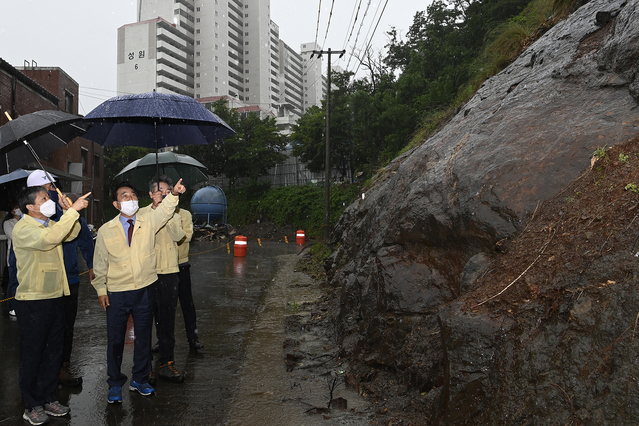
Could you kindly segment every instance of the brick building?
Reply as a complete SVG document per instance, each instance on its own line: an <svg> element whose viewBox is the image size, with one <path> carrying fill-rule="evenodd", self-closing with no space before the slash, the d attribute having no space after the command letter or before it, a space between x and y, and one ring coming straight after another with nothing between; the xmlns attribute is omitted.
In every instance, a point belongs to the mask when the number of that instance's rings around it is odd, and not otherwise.
<svg viewBox="0 0 639 426"><path fill-rule="evenodd" d="M14 67L0 58L0 126L8 122L5 111L13 118L40 110L60 110L78 115L79 84L59 67ZM104 221L103 212L105 206L103 196L103 185L102 181L104 160L102 146L80 137L40 160L46 169L58 176L58 185L63 192L70 192L81 194L92 191L92 201L84 214L87 222L99 227ZM24 169L34 169L39 167L35 161L29 165L25 165Z"/></svg>

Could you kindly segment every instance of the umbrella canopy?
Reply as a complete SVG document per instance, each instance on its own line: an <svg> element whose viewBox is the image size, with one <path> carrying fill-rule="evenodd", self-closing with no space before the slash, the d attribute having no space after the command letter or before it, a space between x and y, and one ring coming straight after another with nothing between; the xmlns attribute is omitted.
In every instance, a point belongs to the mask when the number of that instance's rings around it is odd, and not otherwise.
<svg viewBox="0 0 639 426"><path fill-rule="evenodd" d="M28 142L39 156L46 156L57 149L61 148L76 137L85 133L89 123L84 123L81 117L61 111L49 110L44 110L23 115L0 126L0 174L5 174L33 162L35 158L24 142Z"/></svg>
<svg viewBox="0 0 639 426"><path fill-rule="evenodd" d="M170 152L162 152L157 154L158 165L160 174L164 174L171 178L175 184L181 178L191 186L208 181L208 177L206 173L206 168L202 163L187 155ZM149 182L156 176L156 154L152 153L132 162L121 170L115 177L115 181L128 181L135 185L136 189L147 191Z"/></svg>
<svg viewBox="0 0 639 426"><path fill-rule="evenodd" d="M158 149L162 147L192 144L207 144L236 133L225 122L194 99L182 95L151 92L140 94L114 97L102 103L85 116L85 120L92 124L85 137L105 146L138 146Z"/></svg>

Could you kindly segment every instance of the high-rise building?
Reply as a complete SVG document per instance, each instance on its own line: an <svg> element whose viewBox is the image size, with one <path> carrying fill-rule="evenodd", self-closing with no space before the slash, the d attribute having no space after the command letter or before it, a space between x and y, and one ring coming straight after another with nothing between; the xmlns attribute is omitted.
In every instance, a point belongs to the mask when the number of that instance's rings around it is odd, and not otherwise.
<svg viewBox="0 0 639 426"><path fill-rule="evenodd" d="M314 43L303 44L302 53L297 53L279 38L279 26L270 19L270 0L138 0L137 22L118 28L118 92L122 94L148 92L153 90L183 94L198 99L226 96L277 116L283 130L288 129L310 105L320 105L326 89L321 73L321 60L315 58L308 60L311 51L318 46Z"/></svg>

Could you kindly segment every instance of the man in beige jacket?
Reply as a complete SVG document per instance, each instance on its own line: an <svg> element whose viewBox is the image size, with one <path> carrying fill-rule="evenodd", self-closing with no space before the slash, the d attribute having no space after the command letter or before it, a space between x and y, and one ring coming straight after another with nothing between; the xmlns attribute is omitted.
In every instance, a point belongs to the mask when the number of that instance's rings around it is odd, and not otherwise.
<svg viewBox="0 0 639 426"><path fill-rule="evenodd" d="M183 383L184 375L179 370L174 360L175 334L175 319L178 297L178 255L177 242L183 239L185 235L179 214L174 214L170 220L157 232L155 242L157 282L156 289L156 300L155 321L158 340L159 358L158 362L159 366L158 377L177 383ZM149 194L153 200L152 204L143 208L140 212L150 212L157 209L163 202L163 198L169 194L172 188L172 179L162 174L158 180L154 179L149 184ZM152 385L155 379L151 377Z"/></svg>
<svg viewBox="0 0 639 426"><path fill-rule="evenodd" d="M70 294L64 263L62 242L76 238L80 230L78 211L88 206L86 198L90 193L81 197L71 206L62 204L66 211L58 222L48 219L56 213L56 206L43 186L33 186L22 191L18 200L20 210L26 213L13 229L13 246L16 258L18 286L15 294L17 318L20 324L20 360L19 383L25 406L24 419L35 425L46 423L49 416L63 416L69 413L69 408L59 403L56 396L59 369L63 356L64 314L63 296Z"/></svg>
<svg viewBox="0 0 639 426"><path fill-rule="evenodd" d="M144 212L138 210L138 199L134 187L128 183L119 183L114 192L115 200L113 204L121 213L100 228L97 235L94 259L94 268L95 278L92 283L98 294L99 302L107 314L107 368L109 391L107 399L109 403L122 403L122 387L126 382L127 376L121 373L121 367L128 317L133 316L135 337L132 376L129 386L129 390L138 392L145 397L152 394L156 391L148 382L152 359L151 352L151 339L157 280L155 243L156 233L171 218L179 200L178 195L186 191L180 180L157 209Z"/></svg>

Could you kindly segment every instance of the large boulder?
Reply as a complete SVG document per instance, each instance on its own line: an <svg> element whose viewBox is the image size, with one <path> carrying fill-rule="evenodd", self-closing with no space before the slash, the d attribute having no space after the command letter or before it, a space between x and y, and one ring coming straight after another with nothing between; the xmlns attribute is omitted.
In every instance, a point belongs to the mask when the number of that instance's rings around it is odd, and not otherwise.
<svg viewBox="0 0 639 426"><path fill-rule="evenodd" d="M503 241L519 233L542 201L548 200L590 167L594 150L630 141L639 133L639 0L591 0L540 38L504 71L486 81L476 94L440 132L387 166L360 200L348 207L336 226L333 238L340 245L328 263L330 284L341 288L339 327L345 356L350 356L355 365L382 366L403 378L405 383L425 392L438 391L433 401L439 415L466 398L487 396L487 387L477 384L496 372L493 357L498 335L512 323L486 313L472 314L463 309L459 298L472 289L476 280L486 272L497 250L506 251ZM535 338L541 339L562 331L549 328ZM420 344L410 346L416 333L424 336ZM506 421L498 415L491 420Z"/></svg>

